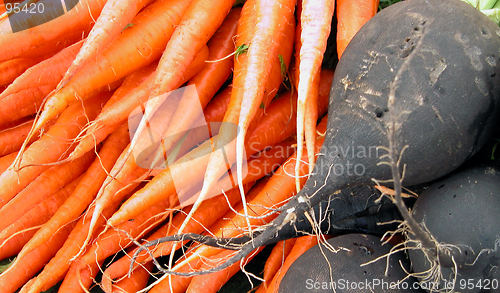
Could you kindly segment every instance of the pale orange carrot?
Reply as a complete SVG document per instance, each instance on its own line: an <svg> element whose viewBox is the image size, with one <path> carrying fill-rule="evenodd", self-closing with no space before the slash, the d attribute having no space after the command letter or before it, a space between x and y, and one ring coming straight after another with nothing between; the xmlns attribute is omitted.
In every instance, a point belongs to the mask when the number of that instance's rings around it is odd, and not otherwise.
<svg viewBox="0 0 500 293"><path fill-rule="evenodd" d="M306 118L306 104L317 102L317 95L319 84L319 75L323 58L331 28L331 23L335 7L335 0L302 0L300 20L300 46L299 50L298 79L297 135L298 155L300 158L303 150L304 134L304 127ZM311 128L307 129L309 140L308 149L312 149L314 144L315 130L316 123L307 123ZM308 161L311 171L314 164L314 155L310 152ZM299 162L296 162L295 175L297 177L300 168ZM300 184L298 178L297 178L296 186L298 190ZM311 109L313 113L318 111Z"/></svg>

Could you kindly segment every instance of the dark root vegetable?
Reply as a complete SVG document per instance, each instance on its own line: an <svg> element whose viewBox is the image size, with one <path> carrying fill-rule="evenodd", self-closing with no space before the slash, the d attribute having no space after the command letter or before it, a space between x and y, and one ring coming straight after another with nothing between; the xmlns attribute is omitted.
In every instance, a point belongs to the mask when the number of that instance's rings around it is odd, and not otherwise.
<svg viewBox="0 0 500 293"><path fill-rule="evenodd" d="M443 253L448 253L453 256L452 262L442 262L438 265L434 262L428 260L419 246L420 242L409 232L409 254L415 274L424 282L436 282L436 290L449 291L453 289L458 292L498 292L500 288L500 250L500 169L496 167L476 167L462 171L432 185L418 197L413 209L413 218L430 232L436 243L442 247Z"/></svg>
<svg viewBox="0 0 500 293"><path fill-rule="evenodd" d="M387 262L384 256L390 253L391 244L382 245L379 237L366 234L348 234L341 236L335 237L327 241L327 245L323 243L315 246L307 251L298 258L287 271L279 286L279 293L298 292L325 293L338 292L350 292L354 293L369 292L425 292L419 289L418 282L415 278L407 278L407 271L409 267L409 262L404 252L393 253Z"/></svg>
<svg viewBox="0 0 500 293"><path fill-rule="evenodd" d="M383 10L365 24L351 41L337 66L331 90L326 137L314 170L304 188L281 209L281 214L272 222L249 237L227 240L226 245L240 251L220 266L203 272L193 272L185 275L205 274L222 269L242 259L257 247L273 243L275 236L287 225L293 226L304 214L310 219L311 208L327 198L331 198L333 212L341 210L335 205L352 200L338 191L350 186L369 184L375 179L382 183L393 184L393 173L387 163L388 129L394 125L394 140L396 152L401 155L395 164L403 176L402 184L409 186L434 180L453 171L482 147L498 124L500 97L500 29L489 19L470 5L459 0L408 0L393 5ZM350 211L352 215L360 211Z"/></svg>

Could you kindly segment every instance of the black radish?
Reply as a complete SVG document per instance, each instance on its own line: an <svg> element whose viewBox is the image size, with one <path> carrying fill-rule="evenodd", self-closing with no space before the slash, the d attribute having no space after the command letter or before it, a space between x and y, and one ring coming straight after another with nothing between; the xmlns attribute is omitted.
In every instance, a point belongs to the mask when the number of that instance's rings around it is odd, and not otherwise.
<svg viewBox="0 0 500 293"><path fill-rule="evenodd" d="M419 195L412 212L414 219L428 230L443 253L447 253L453 256L450 262L442 262L438 264L428 260L420 246L421 242L409 233L408 250L414 272L425 283L434 284L435 290L462 292L500 292L500 167L483 166L464 169L451 175L447 178L433 184L426 190Z"/></svg>
<svg viewBox="0 0 500 293"><path fill-rule="evenodd" d="M297 259L286 272L279 286L279 293L300 292L322 293L341 292L363 293L368 292L379 293L392 292L396 293L411 292L424 292L415 278L407 278L407 271L409 267L409 262L404 252L393 253L387 263L384 256L390 253L391 244L382 245L379 237L366 234L348 234L332 238L327 241L328 245L320 244L308 250Z"/></svg>

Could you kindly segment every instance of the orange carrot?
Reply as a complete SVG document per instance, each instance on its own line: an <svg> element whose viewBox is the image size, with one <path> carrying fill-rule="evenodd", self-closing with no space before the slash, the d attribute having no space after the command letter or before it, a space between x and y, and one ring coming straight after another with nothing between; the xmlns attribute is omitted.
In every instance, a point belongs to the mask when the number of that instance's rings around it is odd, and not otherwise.
<svg viewBox="0 0 500 293"><path fill-rule="evenodd" d="M59 114L70 104L80 99L88 99L88 93L120 79L159 58L170 38L176 25L180 20L191 0L177 0L173 1L161 0L154 2L139 13L132 21L135 25L127 28L105 48L103 52L78 72L66 85L47 97L41 111L36 120L33 131L40 129L46 122Z"/></svg>
<svg viewBox="0 0 500 293"><path fill-rule="evenodd" d="M261 284L266 288L278 270L282 267L283 263L287 257L291 250L294 245L296 238L286 240L282 240L276 243L271 252L265 263L264 268L263 276L264 282Z"/></svg>
<svg viewBox="0 0 500 293"><path fill-rule="evenodd" d="M132 221L129 221L122 224L113 229L108 230L100 234L95 241L79 259L83 266L92 266L97 262L103 261L108 257L118 252L122 249L132 244L132 241L144 235L159 224L162 220L166 218L170 212L165 210L168 206L168 201L165 202L156 206L141 214Z"/></svg>
<svg viewBox="0 0 500 293"><path fill-rule="evenodd" d="M10 167L14 161L17 156L17 151L10 154L0 157L0 172L2 173Z"/></svg>
<svg viewBox="0 0 500 293"><path fill-rule="evenodd" d="M18 157L21 164L20 166L13 165L7 170L0 175L0 187L3 191L0 198L0 206L3 206L20 191L50 166L40 165L53 163L60 159L67 152L71 145L71 139L75 137L86 123L94 118L100 110L102 105L110 96L111 92L104 92L82 103L76 103L70 107L60 115L55 124L38 140L31 145L22 156L19 152Z"/></svg>
<svg viewBox="0 0 500 293"><path fill-rule="evenodd" d="M304 236L300 237L296 240L294 245L282 266L279 270L274 276L266 292L269 293L277 293L278 291L279 284L281 280L286 273L286 272L295 260L306 251L311 248L318 244L318 236L314 235L309 236Z"/></svg>
<svg viewBox="0 0 500 293"><path fill-rule="evenodd" d="M339 58L340 58L351 39L363 25L377 13L379 0L367 0L354 2L346 0L337 0L337 53Z"/></svg>
<svg viewBox="0 0 500 293"><path fill-rule="evenodd" d="M105 141L99 152L97 157L87 170L82 179L71 196L61 207L56 213L34 236L25 246L18 256L19 259L28 253L45 242L50 236L63 226L77 219L84 211L91 202L97 193L100 186L105 179L110 169L129 140L128 130L127 125L123 125Z"/></svg>
<svg viewBox="0 0 500 293"><path fill-rule="evenodd" d="M0 208L0 231L17 220L27 211L41 202L45 200L45 198L71 182L84 173L95 157L94 152L90 152L76 160L54 166L47 170L41 174L13 198Z"/></svg>
<svg viewBox="0 0 500 293"><path fill-rule="evenodd" d="M0 64L0 85L4 86L9 84L13 82L16 78L22 74L29 68L46 59L51 56L41 56L43 57L31 58L21 58L5 61Z"/></svg>
<svg viewBox="0 0 500 293"><path fill-rule="evenodd" d="M152 2L154 0L108 0L104 6L95 24L86 39L82 48L65 74L58 87L61 87L67 84L69 80L91 60L104 50L108 44L112 42L127 26L130 22L142 8Z"/></svg>
<svg viewBox="0 0 500 293"><path fill-rule="evenodd" d="M265 85L267 81L272 73L273 62L278 56L279 52L278 47L282 45L285 37L289 37L293 44L293 30L288 34L286 33L288 26L287 24L295 22L294 13L296 0L283 0L279 1L257 1L255 8L256 17L255 24L255 33L251 41L247 54L248 58L248 62L241 77L243 81L243 91L234 91L235 95L241 95L241 106L237 120L239 132L236 138L236 158L238 182L242 182L242 173L243 155L246 136L249 126L259 109L265 95ZM246 206L244 205L246 214Z"/></svg>
<svg viewBox="0 0 500 293"><path fill-rule="evenodd" d="M0 131L0 156L3 156L19 150L31 128L34 120L30 120L14 127L10 128ZM55 122L55 120L51 120L46 126L46 128L50 128ZM29 145L33 142L39 137L35 136L29 141Z"/></svg>
<svg viewBox="0 0 500 293"><path fill-rule="evenodd" d="M104 260L90 264L86 264L77 259L71 263L71 265L60 286L58 292L85 293L89 292L87 288L90 288L94 282L95 278L99 272L99 268L103 266Z"/></svg>
<svg viewBox="0 0 500 293"><path fill-rule="evenodd" d="M191 126L198 126L195 122L201 115L206 106L230 75L233 67L233 58L227 58L235 49L233 38L235 36L238 20L240 16L241 8L233 8L219 28L207 44L210 53L208 57L209 63L195 76L188 82L187 86L192 85L196 86L198 97L194 95L186 95L180 100L179 105L166 132L166 140L162 139L162 148L168 153L175 143L177 143L183 135L185 131L190 130Z"/></svg>
<svg viewBox="0 0 500 293"><path fill-rule="evenodd" d="M40 226L47 222L62 204L67 197L72 193L80 179L78 178L53 194L47 197L41 202L36 205L25 213L18 219L9 226L2 230L0 234L0 259L2 259L15 255L20 252L22 248L36 232Z"/></svg>
<svg viewBox="0 0 500 293"><path fill-rule="evenodd" d="M9 16L9 21L0 22L0 45L3 49L0 57L0 61L9 60L15 58L42 55L52 52L56 52L73 43L83 38L90 30L94 22L106 2L102 0L80 0L73 9L67 9L68 13L55 18L51 21L47 21L39 25L39 23L47 19L43 17L36 18L37 14L16 14ZM44 10L44 15L51 15L58 16L57 7L62 4L52 1L41 0L38 2Z"/></svg>
<svg viewBox="0 0 500 293"><path fill-rule="evenodd" d="M83 243L88 231L89 217L88 213L77 221L72 221L68 223L78 222L68 236L66 240L57 251L55 255L45 266L42 271L34 279L24 286L23 291L31 293L46 291L52 287L57 283L64 278L73 261L74 256L79 252L80 248ZM101 219L101 225L105 223L105 219L111 215L120 202L116 201L106 209L103 212ZM129 186L131 187L120 191L124 193L129 193L136 186ZM27 252L21 261L27 258L32 252ZM65 227L70 224L66 224L61 227ZM40 245L32 251L36 251ZM91 213L92 209L88 211ZM15 262L13 266L17 265ZM74 289L81 287L78 286Z"/></svg>
<svg viewBox="0 0 500 293"><path fill-rule="evenodd" d="M26 257L15 266L10 266L9 269L0 274L0 287L3 292L13 292L22 286L42 268L56 253L65 241L74 225L72 222L57 231L50 239L35 250L31 251Z"/></svg>
<svg viewBox="0 0 500 293"><path fill-rule="evenodd" d="M2 102L2 106L0 109L0 125L8 121L12 121L20 118L24 116L36 113L40 107L44 99L51 91L55 89L57 84L61 79L64 73L82 46L83 42L78 42L73 45L69 46L50 58L30 68L15 80L5 91L0 94L0 98Z"/></svg>
<svg viewBox="0 0 500 293"><path fill-rule="evenodd" d="M96 143L101 141L108 135L114 131L129 118L129 116L136 108L144 105L149 97L149 92L153 82L153 74L137 87L133 88L120 99L106 106L103 110L87 129L86 134L69 157L74 158L93 148ZM205 64L208 52L205 46L201 52L190 65L183 78L176 87L180 86L202 69Z"/></svg>
<svg viewBox="0 0 500 293"><path fill-rule="evenodd" d="M107 291L110 293L134 293L139 291L145 287L151 275L150 271L152 271L153 267L153 263L149 262L132 272L130 276L121 280L115 284L112 291Z"/></svg>
<svg viewBox="0 0 500 293"><path fill-rule="evenodd" d="M335 6L335 0L303 0L302 3L300 21L300 37L299 60L298 68L299 72L298 86L297 129L297 134L298 156L301 157L303 149L306 106L310 103L314 103L317 99L317 88L319 85L319 74L330 31L331 23ZM316 127L315 129L316 122L307 124L311 127L307 129L309 140L309 149L313 149ZM314 156L310 152L308 161L311 172L314 162ZM299 162L296 162L295 175L297 177L300 167ZM297 190L300 184L297 178ZM318 113L313 108L311 111Z"/></svg>
<svg viewBox="0 0 500 293"><path fill-rule="evenodd" d="M222 0L218 1L202 0L193 0L191 4L183 16L179 24L173 33L171 40L167 45L160 60L155 76L154 87L151 92L151 97L157 97L163 93L171 91L175 89L175 85L182 79L182 75L186 70L190 63L194 60L196 55L206 44L223 22L235 1L233 0Z"/></svg>
<svg viewBox="0 0 500 293"><path fill-rule="evenodd" d="M240 263L234 263L234 264L223 270L207 275L201 275L193 277L186 292L187 293L196 293L198 292L215 293L236 273L242 269ZM208 269L216 266L222 262L223 262L230 256L236 252L230 250L226 250L214 256L209 259L202 265L201 270ZM246 258L242 262L243 265L247 263L253 259L263 248L262 246L254 251Z"/></svg>

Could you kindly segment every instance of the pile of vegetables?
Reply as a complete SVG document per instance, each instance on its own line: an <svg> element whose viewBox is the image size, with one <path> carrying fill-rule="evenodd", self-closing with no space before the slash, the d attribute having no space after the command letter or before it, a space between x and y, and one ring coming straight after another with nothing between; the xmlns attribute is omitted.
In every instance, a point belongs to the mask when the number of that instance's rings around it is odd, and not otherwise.
<svg viewBox="0 0 500 293"><path fill-rule="evenodd" d="M402 186L418 186L448 175L479 151L492 137L500 120L500 28L475 8L498 10L497 3L474 7L458 0L408 0L392 5L396 1L295 0L216 0L83 0L77 1L27 0L23 2L8 2L0 5L0 129L0 256L9 264L0 275L0 292L85 292L99 290L106 292L216 292L266 247L272 247L261 278L247 271L248 279L261 292L277 292L285 272L300 255L318 243L334 251L337 244L327 244L325 238L354 231L372 234L371 242L392 230L405 232L432 263L461 255L443 256L422 225L406 209L412 198L403 198ZM409 242L395 241L395 249ZM497 258L487 259L488 266Z"/></svg>

